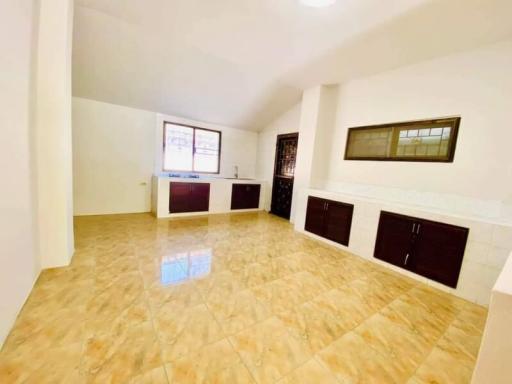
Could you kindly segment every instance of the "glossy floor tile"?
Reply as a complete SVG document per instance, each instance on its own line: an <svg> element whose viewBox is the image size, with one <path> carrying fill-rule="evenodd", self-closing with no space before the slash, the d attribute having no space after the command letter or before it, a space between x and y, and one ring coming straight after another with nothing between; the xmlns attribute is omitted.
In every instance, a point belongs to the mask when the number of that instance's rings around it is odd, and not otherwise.
<svg viewBox="0 0 512 384"><path fill-rule="evenodd" d="M248 213L175 220L157 220L148 214L81 217L75 219L76 252L70 267L43 271L0 353L0 383L259 383L323 383L327 384L376 383L469 383L476 359L487 314L486 309L436 290L357 257L325 245L295 232L288 222L265 213Z"/></svg>

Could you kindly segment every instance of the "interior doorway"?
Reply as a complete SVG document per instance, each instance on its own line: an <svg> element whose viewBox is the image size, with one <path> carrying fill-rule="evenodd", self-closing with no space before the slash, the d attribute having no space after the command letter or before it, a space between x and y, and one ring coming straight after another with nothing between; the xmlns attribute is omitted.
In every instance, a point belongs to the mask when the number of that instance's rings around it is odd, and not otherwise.
<svg viewBox="0 0 512 384"><path fill-rule="evenodd" d="M289 220L290 219L291 207L293 192L294 179L298 140L298 133L284 134L277 136L276 148L274 172L271 205L271 213Z"/></svg>

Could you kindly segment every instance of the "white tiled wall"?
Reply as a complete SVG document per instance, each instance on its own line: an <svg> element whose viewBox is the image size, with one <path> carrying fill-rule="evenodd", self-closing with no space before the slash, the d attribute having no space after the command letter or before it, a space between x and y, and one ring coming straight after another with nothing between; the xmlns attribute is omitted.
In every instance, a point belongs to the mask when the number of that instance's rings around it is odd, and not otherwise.
<svg viewBox="0 0 512 384"><path fill-rule="evenodd" d="M512 226L502 222L429 211L425 209L381 201L333 192L317 190L304 190L299 194L295 226L296 230L330 243L360 256L438 288L471 301L488 306L491 290L509 254L512 250ZM381 210L393 212L445 223L469 228L469 235L457 289L453 289L438 283L376 259L373 256L379 218ZM304 231L305 215L308 195L316 196L349 203L354 205L354 211L349 248L326 240Z"/></svg>

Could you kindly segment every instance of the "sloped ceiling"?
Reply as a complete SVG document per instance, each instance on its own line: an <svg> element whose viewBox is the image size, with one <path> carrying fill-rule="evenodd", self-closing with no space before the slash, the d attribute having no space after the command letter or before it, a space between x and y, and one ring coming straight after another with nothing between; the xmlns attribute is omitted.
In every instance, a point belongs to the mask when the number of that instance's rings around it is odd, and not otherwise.
<svg viewBox="0 0 512 384"><path fill-rule="evenodd" d="M303 89L317 84L336 83L458 51L465 50L512 36L512 0L340 0L333 6L320 9L304 7L296 0L76 0L73 57L73 95L82 97L250 130L259 130L282 112L300 100Z"/></svg>

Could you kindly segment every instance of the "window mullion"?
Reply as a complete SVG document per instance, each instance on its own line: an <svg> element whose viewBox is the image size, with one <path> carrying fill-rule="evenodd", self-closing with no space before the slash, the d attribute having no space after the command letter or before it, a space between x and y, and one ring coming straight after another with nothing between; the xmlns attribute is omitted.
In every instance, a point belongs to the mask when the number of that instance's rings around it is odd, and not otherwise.
<svg viewBox="0 0 512 384"><path fill-rule="evenodd" d="M197 129L193 128L193 134L192 151L192 172L195 172L195 163L196 145L196 130Z"/></svg>

